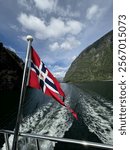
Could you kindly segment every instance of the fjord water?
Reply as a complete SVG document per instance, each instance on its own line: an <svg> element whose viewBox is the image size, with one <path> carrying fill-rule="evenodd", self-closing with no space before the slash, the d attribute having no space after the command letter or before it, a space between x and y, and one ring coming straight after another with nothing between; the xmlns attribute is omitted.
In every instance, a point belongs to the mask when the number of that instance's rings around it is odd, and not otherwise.
<svg viewBox="0 0 130 150"><path fill-rule="evenodd" d="M78 114L79 121L75 120L65 107L60 106L58 103L49 97L44 95L38 91L33 89L29 89L25 104L24 113L25 118L24 118L22 123L20 127L20 131L25 132L32 133L36 133L41 135L45 134L46 135L58 137L63 137L81 140L84 140L109 144L112 144L113 140L113 119L112 114L113 116L112 93L112 81L102 81L100 82L91 82L73 85L74 84L69 84L63 83L62 86L65 92L66 96L65 103L69 104ZM59 149L75 150L86 149L86 146L81 146L74 144L60 143L55 143L50 141L44 140L39 140L41 150L61 150ZM19 142L19 150L23 150L27 149L28 150L30 149L35 150L36 148L35 139L30 139L26 140L20 137ZM12 136L10 136L10 143L12 140ZM88 149L94 149L93 147Z"/></svg>

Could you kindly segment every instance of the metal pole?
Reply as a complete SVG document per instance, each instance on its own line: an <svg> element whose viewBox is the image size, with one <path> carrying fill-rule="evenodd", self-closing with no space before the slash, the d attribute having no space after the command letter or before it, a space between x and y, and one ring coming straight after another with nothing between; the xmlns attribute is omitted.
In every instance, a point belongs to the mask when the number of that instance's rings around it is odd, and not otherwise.
<svg viewBox="0 0 130 150"><path fill-rule="evenodd" d="M36 144L37 150L40 150L39 140L37 138L36 140Z"/></svg>
<svg viewBox="0 0 130 150"><path fill-rule="evenodd" d="M86 141L77 140L73 139L63 138L54 137L43 135L32 134L24 133L20 133L20 136L26 136L32 138L43 139L41 140L45 139L43 140L48 140L58 142L62 142L75 144L79 144L85 146L90 146L100 148L113 149L113 146L106 144L99 143Z"/></svg>
<svg viewBox="0 0 130 150"><path fill-rule="evenodd" d="M18 143L18 138L19 128L21 120L23 108L23 104L25 96L26 89L26 85L28 77L27 73L26 73L28 65L28 60L30 52L31 46L31 44L33 40L32 36L28 35L30 36L27 36L28 45L27 48L25 63L23 75L22 84L21 88L20 99L18 111L16 123L14 134L14 136L12 150L17 150L18 148L17 149Z"/></svg>
<svg viewBox="0 0 130 150"><path fill-rule="evenodd" d="M112 150L113 148L113 146L111 145L99 143L86 141L71 139L65 138L61 138L49 136L43 135L33 134L29 133L31 134L25 133L21 133L20 131L19 136L21 136L31 138L42 140L48 140L56 142L62 142L75 144L79 144L87 147L88 146L100 148L110 149ZM5 130L0 130L0 133L7 133L14 134L14 133L13 131Z"/></svg>
<svg viewBox="0 0 130 150"><path fill-rule="evenodd" d="M6 148L6 150L10 150L10 148L8 138L8 133L4 133L5 142Z"/></svg>

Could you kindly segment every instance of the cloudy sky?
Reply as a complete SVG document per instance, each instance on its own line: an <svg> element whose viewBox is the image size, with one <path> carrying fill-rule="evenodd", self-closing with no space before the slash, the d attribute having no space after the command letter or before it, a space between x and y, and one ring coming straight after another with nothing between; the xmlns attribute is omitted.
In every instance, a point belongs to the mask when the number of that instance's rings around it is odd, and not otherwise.
<svg viewBox="0 0 130 150"><path fill-rule="evenodd" d="M34 48L38 53L43 61L53 74L58 77L63 77L68 68L74 59L79 55L81 51L108 32L113 29L113 1L111 0L4 0L0 0L0 40L6 47L10 48L14 51L24 60L25 58L27 44L26 37L28 35L32 35L34 39L32 44Z"/></svg>

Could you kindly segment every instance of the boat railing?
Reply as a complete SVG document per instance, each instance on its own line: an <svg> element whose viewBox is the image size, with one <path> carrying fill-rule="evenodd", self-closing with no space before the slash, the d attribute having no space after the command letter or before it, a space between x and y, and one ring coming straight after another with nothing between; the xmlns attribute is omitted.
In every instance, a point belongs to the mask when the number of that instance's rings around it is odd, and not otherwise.
<svg viewBox="0 0 130 150"><path fill-rule="evenodd" d="M21 137L19 136L26 138L31 138L35 139L36 143L36 150L40 150L40 147L39 140L49 140L55 142L62 142L74 144L78 144L81 145L86 146L86 148L89 146L98 148L113 149L113 146L111 145L104 144L100 143L85 141L73 139L65 138L55 137L43 135L34 134L30 133L27 133L19 132L18 136ZM14 131L6 130L0 130L0 133L3 134L4 134L4 135L6 150L11 150L9 142L9 135L15 134L14 133Z"/></svg>

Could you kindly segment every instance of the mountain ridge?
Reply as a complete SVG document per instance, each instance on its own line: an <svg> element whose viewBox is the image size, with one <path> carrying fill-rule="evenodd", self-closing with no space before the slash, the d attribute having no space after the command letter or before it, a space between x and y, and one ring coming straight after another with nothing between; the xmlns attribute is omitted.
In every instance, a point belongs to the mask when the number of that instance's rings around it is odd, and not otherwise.
<svg viewBox="0 0 130 150"><path fill-rule="evenodd" d="M108 80L112 80L113 72L113 31L111 31L109 32L95 42L83 50L75 60L73 61L64 78L64 82L76 82L93 81Z"/></svg>

